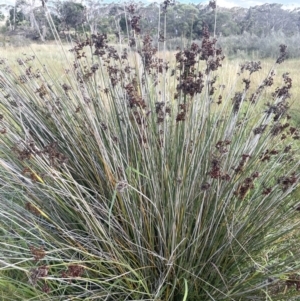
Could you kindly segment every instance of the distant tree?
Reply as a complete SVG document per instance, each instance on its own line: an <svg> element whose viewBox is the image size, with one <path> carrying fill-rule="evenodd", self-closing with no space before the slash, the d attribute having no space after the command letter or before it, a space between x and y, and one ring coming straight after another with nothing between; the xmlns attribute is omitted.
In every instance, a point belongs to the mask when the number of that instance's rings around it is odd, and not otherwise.
<svg viewBox="0 0 300 301"><path fill-rule="evenodd" d="M25 15L22 11L17 8L11 8L9 11L9 17L7 21L7 24L8 26L11 25L13 30L19 25L26 19Z"/></svg>
<svg viewBox="0 0 300 301"><path fill-rule="evenodd" d="M235 35L240 34L241 30L241 28L238 23L234 21L232 17L232 13L229 11L224 11L217 14L217 24L216 33L223 36Z"/></svg>
<svg viewBox="0 0 300 301"><path fill-rule="evenodd" d="M268 36L281 32L281 34L290 36L300 33L300 10L296 9L292 11L284 10L280 4L266 4L249 8L227 8L217 7L217 18L215 30L215 12L207 5L186 4L177 2L173 5L169 5L166 12L162 10L160 4L154 1L149 4L143 2L135 2L135 11L133 15L140 16L139 22L142 32L149 34L154 37L163 32L166 17L166 38L183 37L191 39L201 39L202 35L203 24L207 25L210 31L224 37L248 33L259 37ZM58 31L70 28L76 28L80 25L84 25L84 29L92 33L98 32L107 33L119 33L119 41L123 40L122 33L127 35L127 30L131 31L130 22L132 16L123 5L116 3L108 3L102 0L79 0L60 0L15 0L15 5L0 5L0 8L4 8L8 13L6 24L12 29L21 26L29 31L37 32L42 40L45 36L45 28L49 27L45 12L49 12ZM0 13L0 21L5 16Z"/></svg>
<svg viewBox="0 0 300 301"><path fill-rule="evenodd" d="M281 31L286 33L291 32L295 32L296 26L295 27L296 21L293 12L288 11L283 9L281 4L264 4L264 5L252 7L249 9L247 14L241 22L243 26L243 30L259 36L266 36L275 32Z"/></svg>
<svg viewBox="0 0 300 301"><path fill-rule="evenodd" d="M168 32L172 32L176 36L191 37L191 33L193 32L193 27L196 22L197 22L198 18L198 10L195 5L179 4L178 4L170 9L169 8L167 23L167 28Z"/></svg>
<svg viewBox="0 0 300 301"><path fill-rule="evenodd" d="M59 11L61 20L64 25L68 28L75 28L79 25L84 23L86 19L86 15L85 6L79 3L76 3L71 1L67 1L62 3Z"/></svg>
<svg viewBox="0 0 300 301"><path fill-rule="evenodd" d="M120 20L119 21L120 30L124 33L128 32L127 31L126 19L125 16L121 16Z"/></svg>
<svg viewBox="0 0 300 301"><path fill-rule="evenodd" d="M86 22L87 22L90 29L90 32L93 33L97 31L97 28L101 17L102 17L108 13L106 8L101 1L90 0L86 0L88 1L85 1L86 9Z"/></svg>
<svg viewBox="0 0 300 301"><path fill-rule="evenodd" d="M13 30L21 26L22 26L22 29L26 30L29 35L38 36L43 40L46 32L42 29L45 28L46 20L44 11L40 2L36 2L36 0L16 0L14 5L7 5L3 8L7 10L9 14L6 22L6 26ZM38 16L39 22L37 20L36 16ZM36 32L36 34L32 33Z"/></svg>

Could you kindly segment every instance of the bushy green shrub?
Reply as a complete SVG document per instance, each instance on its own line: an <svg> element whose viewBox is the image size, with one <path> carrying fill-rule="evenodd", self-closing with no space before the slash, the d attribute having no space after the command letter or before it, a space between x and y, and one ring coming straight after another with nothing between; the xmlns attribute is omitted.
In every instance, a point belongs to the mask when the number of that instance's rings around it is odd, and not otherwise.
<svg viewBox="0 0 300 301"><path fill-rule="evenodd" d="M106 35L96 34L73 46L74 61L60 78L54 78L47 67L37 70L36 59L29 56L19 60L19 72L13 71L7 61L1 60L1 84L0 215L0 280L1 300L241 300L265 300L277 283L297 270L298 249L290 249L290 236L298 223L295 217L297 213L296 200L290 197L299 180L299 160L293 141L300 138L298 130L289 125L288 100L292 82L287 73L283 75L283 84L275 90L265 107L260 103L263 92L272 86L274 74L273 69L253 94L249 95L251 76L261 68L258 62L248 62L241 66L240 80L243 84L243 90L235 90L235 81L228 95L216 78L224 56L205 27L201 46L194 44L176 53L174 64L168 62L164 52L157 54L149 36L140 36L138 19L132 6L128 8L131 15L131 49L126 47L118 51L107 43ZM277 63L281 63L287 53L283 44Z"/></svg>

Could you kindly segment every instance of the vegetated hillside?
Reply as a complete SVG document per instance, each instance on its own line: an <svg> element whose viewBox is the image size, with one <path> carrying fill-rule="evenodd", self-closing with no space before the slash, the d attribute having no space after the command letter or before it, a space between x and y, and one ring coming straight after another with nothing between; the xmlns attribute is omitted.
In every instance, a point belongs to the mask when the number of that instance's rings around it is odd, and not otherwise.
<svg viewBox="0 0 300 301"><path fill-rule="evenodd" d="M248 9L239 7L230 8L217 7L217 19L215 28L215 12L209 5L195 4L172 3L167 12L157 3L146 4L141 2L134 4L136 13L139 17L139 25L142 32L151 34L154 38L161 34L161 39L201 39L203 26L205 23L211 32L215 32L221 39L222 47L230 54L235 54L243 50L246 54L257 50L262 57L273 55L275 44L277 53L279 43L287 43L290 48L290 57L296 57L300 53L298 43L300 32L300 8L289 10L283 9L281 4L266 4L252 7ZM39 6L32 6L30 1L17 1L16 9L10 5L5 6L9 14L6 21L6 32L11 35L16 33L34 40L48 40L54 37L47 18L47 13L52 15L53 21L51 25L53 30L54 26L61 35L72 30L92 33L99 32L113 35L117 33L118 41L127 36L128 24L132 22L130 14L124 8L122 4L110 3L104 3L94 0L86 0L80 4L73 1L59 1L39 2ZM166 18L166 34L162 37L164 15Z"/></svg>
<svg viewBox="0 0 300 301"><path fill-rule="evenodd" d="M230 15L229 21L223 24L217 25L217 32L222 36L219 40L225 52L229 55L239 55L253 53L260 57L274 57L279 44L286 44L289 49L289 57L299 57L300 51L299 43L300 31L300 8L292 10L283 10L281 4L264 4L264 5L252 7L247 9L237 7L232 9L220 8L218 16L218 22L222 22L219 16L226 14ZM229 30L230 26L230 22L240 29L235 33ZM228 30L229 34L225 31Z"/></svg>
<svg viewBox="0 0 300 301"><path fill-rule="evenodd" d="M236 24L236 26L240 28L240 34L247 32L260 36L263 35L269 35L275 32L281 32L288 36L300 33L300 8L292 10L283 10L281 4L263 4L265 5L255 6L248 9L237 7L229 9L224 8L220 8L220 15L225 14L229 14L231 18L230 21ZM226 27L229 23L229 22L222 25ZM218 31L222 32L221 27Z"/></svg>

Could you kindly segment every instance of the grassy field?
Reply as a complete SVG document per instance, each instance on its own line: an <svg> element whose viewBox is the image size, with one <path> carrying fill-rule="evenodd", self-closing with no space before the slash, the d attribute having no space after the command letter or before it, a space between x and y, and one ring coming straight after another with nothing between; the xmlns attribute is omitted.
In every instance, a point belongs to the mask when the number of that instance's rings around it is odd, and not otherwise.
<svg viewBox="0 0 300 301"><path fill-rule="evenodd" d="M299 134L300 114L297 101L300 96L299 60L288 60L276 65L270 60L261 61L261 67L253 62L246 63L239 59L223 60L209 36L205 36L203 46L194 45L182 52L155 51L148 39L141 40L140 53L129 50L127 55L121 46L106 44L105 37L98 35L87 48L85 43L62 47L53 44L1 49L0 138L0 199L0 282L1 300L85 300L204 301L213 300L237 301L252 300L295 300L299 297L300 241L297 232L300 226L297 190L299 175ZM250 102L253 92L257 96L256 101ZM239 71L244 63L244 72Z"/></svg>
<svg viewBox="0 0 300 301"><path fill-rule="evenodd" d="M41 68L44 64L50 72L58 78L63 77L65 72L71 65L74 57L69 51L73 46L70 44L62 46L58 44L32 44L31 46L21 47L5 47L0 50L0 57L9 60L11 64L19 65L16 63L19 58L23 59L32 55L36 56L39 61L35 62L37 68ZM281 75L288 72L293 80L293 87L291 91L291 98L290 102L294 104L294 108L297 112L296 100L299 99L300 93L300 78L298 74L300 66L300 60L292 59L287 59L284 63L276 66L276 74ZM236 73L239 73L240 65L246 61L250 61L254 58L244 59L235 58L230 60L226 59L223 62L223 68L218 71L218 82L225 85L228 88L235 88L235 82L238 78ZM254 61L261 61L261 71L253 74L251 81L251 86L254 90L263 81L274 64L274 59L267 59L261 60L258 58ZM164 57L164 59L174 64L175 60L175 52L167 51L157 55L160 57ZM274 80L274 85L279 86L282 84L282 78L278 76ZM126 45L120 45L111 44L120 49L126 48ZM240 88L241 84L238 82L236 87ZM85 54L89 57L89 51ZM266 93L266 99L268 96Z"/></svg>

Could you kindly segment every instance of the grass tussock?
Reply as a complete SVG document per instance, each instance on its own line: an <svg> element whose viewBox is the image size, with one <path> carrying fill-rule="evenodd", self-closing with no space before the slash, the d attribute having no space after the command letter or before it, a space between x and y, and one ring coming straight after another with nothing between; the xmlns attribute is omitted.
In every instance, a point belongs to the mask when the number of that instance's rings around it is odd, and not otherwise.
<svg viewBox="0 0 300 301"><path fill-rule="evenodd" d="M169 63L161 52L159 58L150 37L139 33L138 20L131 7L130 47L116 49L108 44L105 35L95 34L72 47L73 60L60 77L54 77L45 66L39 66L36 57L26 56L18 61L19 71L15 71L6 60L1 60L0 171L1 198L0 219L0 287L2 300L233 300L265 300L284 291L276 288L282 283L297 288L296 274L298 270L299 249L290 244L294 229L298 226L296 201L292 194L297 185L299 176L299 159L295 143L300 138L298 129L292 126L288 112L292 79L284 72L279 87L273 85L275 67L285 59L286 47L282 44L276 63L258 87L251 87L251 79L261 68L260 63L251 61L242 65L236 79L241 89L226 89L217 77L224 55L206 29L200 46L195 44L176 52L174 63ZM265 92L271 90L269 100L261 99Z"/></svg>

